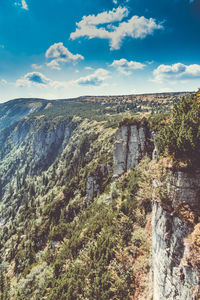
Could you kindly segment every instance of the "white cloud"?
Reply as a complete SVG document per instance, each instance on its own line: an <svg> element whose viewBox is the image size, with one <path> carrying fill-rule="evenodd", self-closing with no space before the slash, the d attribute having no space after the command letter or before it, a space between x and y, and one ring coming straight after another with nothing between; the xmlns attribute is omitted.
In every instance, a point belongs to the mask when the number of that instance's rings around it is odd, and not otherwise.
<svg viewBox="0 0 200 300"><path fill-rule="evenodd" d="M39 72L31 72L24 75L24 76L16 81L16 86L19 87L33 87L31 86L38 87L49 88L49 87L53 88L57 88L68 87L70 83L66 82L58 81L51 80L53 79L48 78L43 74Z"/></svg>
<svg viewBox="0 0 200 300"><path fill-rule="evenodd" d="M134 16L127 21L121 22L124 18L128 16L128 9L124 7L119 7L108 12L105 12L95 15L84 16L80 22L76 23L77 27L75 32L71 33L70 38L74 40L75 39L81 37L87 37L90 39L97 37L103 39L107 39L110 41L110 45L111 49L119 49L121 45L123 39L128 36L136 39L141 38L145 38L148 34L153 34L154 30L163 28L162 24L157 24L155 20L151 18L147 19L143 17ZM120 22L117 27L113 25L114 21L115 22ZM102 27L96 25L108 24L107 27Z"/></svg>
<svg viewBox="0 0 200 300"><path fill-rule="evenodd" d="M65 60L61 59L55 59L45 64L50 68L56 70L61 70L60 64L63 63L65 63Z"/></svg>
<svg viewBox="0 0 200 300"><path fill-rule="evenodd" d="M28 10L28 6L25 0L22 0L22 4L21 4L23 9Z"/></svg>
<svg viewBox="0 0 200 300"><path fill-rule="evenodd" d="M86 70L90 71L94 69L93 68L89 66L86 66L85 69Z"/></svg>
<svg viewBox="0 0 200 300"><path fill-rule="evenodd" d="M3 79L1 79L0 83L2 83L0 84L4 86L8 83L7 80Z"/></svg>
<svg viewBox="0 0 200 300"><path fill-rule="evenodd" d="M49 89L50 88L57 89L68 88L76 86L92 86L94 87L101 86L108 77L109 79L109 71L101 68L100 68L98 69L97 69L91 74L87 76L79 77L79 78L75 80L65 81L58 81L48 78L43 74L39 72L32 72L25 74L22 78L18 79L15 83L16 87L36 87Z"/></svg>
<svg viewBox="0 0 200 300"><path fill-rule="evenodd" d="M22 0L19 2L15 2L14 5L16 6L20 6L22 9L27 10L28 10L28 6L26 2L26 0Z"/></svg>
<svg viewBox="0 0 200 300"><path fill-rule="evenodd" d="M132 70L134 70L143 69L146 65L142 63L133 61L129 61L123 58L119 60L114 60L112 64L109 66L114 67L118 70L118 71L126 75L130 75Z"/></svg>
<svg viewBox="0 0 200 300"><path fill-rule="evenodd" d="M42 65L34 64L31 65L33 69L37 70L42 68Z"/></svg>
<svg viewBox="0 0 200 300"><path fill-rule="evenodd" d="M108 77L109 71L105 70L106 69L99 68L93 73L87 76L81 77L79 79L72 81L71 80L71 84L85 85L98 86L102 84Z"/></svg>
<svg viewBox="0 0 200 300"><path fill-rule="evenodd" d="M120 0L113 0L113 4L116 5L118 4L118 2L124 3L122 2L128 3L130 1L128 0L122 0L124 1Z"/></svg>
<svg viewBox="0 0 200 300"><path fill-rule="evenodd" d="M143 17L134 16L126 22L124 22L120 23L118 27L113 27L114 32L111 32L111 45L112 49L119 49L119 48L124 37L129 36L135 39L139 39L138 38L142 39L146 37L148 35L152 34L154 30L163 28L162 27L162 25L158 24L156 24L155 20L151 18L147 19Z"/></svg>
<svg viewBox="0 0 200 300"><path fill-rule="evenodd" d="M168 80L166 81L179 80L186 80L191 79L200 78L200 65L196 64L187 65L180 63L174 63L176 64L169 65L165 65L163 64L157 67L153 72L154 77L154 81L162 82Z"/></svg>
<svg viewBox="0 0 200 300"><path fill-rule="evenodd" d="M75 85L84 86L100 86L108 77L109 71L108 71L104 69L100 68L96 70L91 74L90 75L81 77L75 80L68 81L55 81L51 79L46 77L46 76L39 72L31 72L26 74L21 78L16 81L16 86L19 87L29 87L36 86L45 88L49 88L49 87L57 89L58 88L67 88L70 86L77 86Z"/></svg>
<svg viewBox="0 0 200 300"><path fill-rule="evenodd" d="M67 62L77 63L79 60L83 60L84 58L82 55L78 54L73 54L64 46L62 42L58 43L56 43L50 46L48 50L47 50L45 54L46 58L52 60L46 64L49 67L53 69L60 70L60 65Z"/></svg>
<svg viewBox="0 0 200 300"><path fill-rule="evenodd" d="M45 86L51 83L51 80L43 75L42 73L38 72L31 72L24 75L24 77L17 80L16 82L16 86L19 87L19 86L22 87L28 86L29 87L33 85L41 86Z"/></svg>
<svg viewBox="0 0 200 300"><path fill-rule="evenodd" d="M107 24L115 22L120 22L124 17L128 16L128 9L125 7L120 7L116 8L115 10L115 8L111 11L107 11L100 13L96 15L83 16L82 20L75 24L79 27L82 28L85 26L90 26L102 24Z"/></svg>

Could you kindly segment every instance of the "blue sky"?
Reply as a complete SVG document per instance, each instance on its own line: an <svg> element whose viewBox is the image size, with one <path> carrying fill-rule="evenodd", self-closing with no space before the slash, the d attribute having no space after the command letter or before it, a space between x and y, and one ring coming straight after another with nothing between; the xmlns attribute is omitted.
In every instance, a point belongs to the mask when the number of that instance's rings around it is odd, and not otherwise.
<svg viewBox="0 0 200 300"><path fill-rule="evenodd" d="M109 95L172 91L195 90L200 87L200 0L151 0L87 0L83 1L77 0L70 1L64 0L1 0L0 5L0 102L19 97L40 97L52 99L74 97L82 95Z"/></svg>

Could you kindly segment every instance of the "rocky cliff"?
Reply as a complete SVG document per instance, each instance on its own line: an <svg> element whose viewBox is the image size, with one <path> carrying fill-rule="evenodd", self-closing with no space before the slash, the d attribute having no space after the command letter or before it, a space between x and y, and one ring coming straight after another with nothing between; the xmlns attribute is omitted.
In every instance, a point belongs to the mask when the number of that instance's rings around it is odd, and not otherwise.
<svg viewBox="0 0 200 300"><path fill-rule="evenodd" d="M196 299L200 288L200 268L199 259L197 256L196 261L191 262L191 256L194 252L191 240L195 240L192 234L198 221L200 202L200 173L181 171L172 171L165 169L159 179L153 181L152 227L152 259L153 281L153 295L154 300L163 300L167 299L176 300L182 300ZM144 156L148 154L154 161L158 160L158 151L156 143L156 137L154 133L151 133L148 127L136 125L121 125L116 133L116 138L114 144L113 160L114 166L113 174L119 176L128 171L133 165L137 166ZM156 168L161 168L162 162L158 162ZM154 178L152 170L152 174L152 179Z"/></svg>
<svg viewBox="0 0 200 300"><path fill-rule="evenodd" d="M200 173L195 173L180 171L165 171L166 173L162 180L153 182L152 231L152 260L154 300L176 299L185 300L194 299L199 292L200 282L200 266L197 258L197 264L191 262L192 245L191 247L190 237L198 220L200 201ZM141 159L148 154L156 161L158 158L158 150L155 141L155 134L150 132L148 128L144 126L132 125L122 125L117 131L114 146L113 160L114 164L114 175L121 175L129 170L133 165L137 166ZM152 144L155 146L152 154ZM159 191L158 195L156 191Z"/></svg>
<svg viewBox="0 0 200 300"><path fill-rule="evenodd" d="M152 146L153 144L151 138L151 134L148 128L144 126L136 124L138 125L124 125L120 126L116 133L116 139L114 145L114 153L113 157L114 169L114 175L120 175L127 171L134 165L138 165L139 161L147 154L152 152Z"/></svg>
<svg viewBox="0 0 200 300"><path fill-rule="evenodd" d="M3 194L5 185L13 180L13 184L15 184L17 175L24 178L30 175L32 176L38 174L47 169L67 145L73 131L76 127L77 123L67 119L63 121L58 119L56 123L50 120L45 122L43 119L32 118L34 119L28 118L19 121L2 130L0 136L0 146L1 144L0 155L1 160L0 165L0 171L1 179L0 194Z"/></svg>
<svg viewBox="0 0 200 300"><path fill-rule="evenodd" d="M200 202L200 173L195 173L180 171L173 172L168 170L166 176L165 181L159 182L154 182L153 208L152 217L152 238L153 242L152 249L153 280L154 300L163 300L167 299L176 300L186 300L197 299L200 287L200 269L198 254L192 264L191 255L193 246L190 235L193 231L195 225L198 221ZM165 198L157 197L156 192L157 190L165 189Z"/></svg>
<svg viewBox="0 0 200 300"><path fill-rule="evenodd" d="M32 139L32 147L34 162L37 167L41 170L42 166L47 169L58 155L63 149L67 144L71 136L73 130L73 126L74 124L67 125L67 124L66 120L65 122L61 121L56 125L52 126L51 125L49 129L49 124L45 124L44 126L40 126L40 128L33 134Z"/></svg>
<svg viewBox="0 0 200 300"><path fill-rule="evenodd" d="M87 198L88 200L93 198L95 196L100 192L101 184L102 182L106 180L110 173L112 173L112 169L110 165L109 164L105 165L101 164L94 173L95 174L92 174L88 177L86 185L86 190Z"/></svg>

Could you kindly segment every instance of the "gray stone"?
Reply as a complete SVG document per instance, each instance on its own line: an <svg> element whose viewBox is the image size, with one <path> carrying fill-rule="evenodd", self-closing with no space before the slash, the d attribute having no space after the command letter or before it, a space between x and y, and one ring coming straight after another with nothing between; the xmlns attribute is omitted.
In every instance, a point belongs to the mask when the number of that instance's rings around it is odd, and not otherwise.
<svg viewBox="0 0 200 300"><path fill-rule="evenodd" d="M144 126L130 125L123 125L118 129L116 133L116 137L114 145L113 159L114 167L113 175L120 175L129 170L133 165L137 165L143 157L147 154L150 147L152 148L152 142L149 137L147 130Z"/></svg>
<svg viewBox="0 0 200 300"><path fill-rule="evenodd" d="M102 182L106 179L108 175L111 171L111 168L109 164L105 165L102 164L98 167L100 168L93 173L95 174L90 175L87 180L86 187L86 191L87 197L88 199L92 199L93 197L97 195L100 190L100 186Z"/></svg>
<svg viewBox="0 0 200 300"><path fill-rule="evenodd" d="M93 197L94 193L98 191L99 187L99 186L96 181L96 179L92 176L88 177L88 178L86 186L86 191L88 199L91 199Z"/></svg>
<svg viewBox="0 0 200 300"><path fill-rule="evenodd" d="M116 133L116 138L114 146L113 160L114 166L114 175L119 175L123 174L126 170L126 163L127 151L128 133L128 126L123 126L119 128Z"/></svg>
<svg viewBox="0 0 200 300"><path fill-rule="evenodd" d="M200 280L198 272L184 263L186 254L185 239L191 231L191 228L179 218L171 212L164 209L158 199L156 199L154 194L153 199L152 224L152 260L153 272L154 300L163 300L167 299L174 300L188 300L195 299L192 291L192 287L200 286ZM169 172L168 177L168 194L171 201L172 210L181 203L188 204L193 208L200 204L199 194L200 188L200 174L191 174L184 172Z"/></svg>

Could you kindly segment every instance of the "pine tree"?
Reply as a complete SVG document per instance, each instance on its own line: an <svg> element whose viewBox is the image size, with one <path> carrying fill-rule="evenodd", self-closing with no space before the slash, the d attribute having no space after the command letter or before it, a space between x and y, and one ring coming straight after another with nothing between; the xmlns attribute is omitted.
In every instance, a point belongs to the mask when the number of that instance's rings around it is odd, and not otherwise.
<svg viewBox="0 0 200 300"><path fill-rule="evenodd" d="M172 118L170 124L168 124L162 129L158 135L157 140L159 151L161 155L171 155L174 159L178 161L182 161L186 162L190 166L200 167L199 155L200 157L200 104L197 93L196 95L192 95L190 99L184 99L178 104L174 106Z"/></svg>

